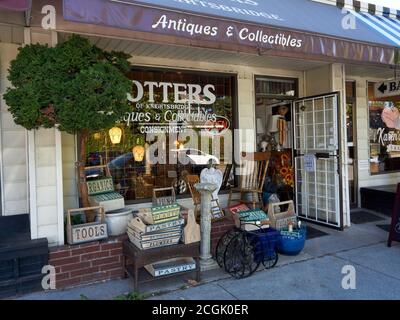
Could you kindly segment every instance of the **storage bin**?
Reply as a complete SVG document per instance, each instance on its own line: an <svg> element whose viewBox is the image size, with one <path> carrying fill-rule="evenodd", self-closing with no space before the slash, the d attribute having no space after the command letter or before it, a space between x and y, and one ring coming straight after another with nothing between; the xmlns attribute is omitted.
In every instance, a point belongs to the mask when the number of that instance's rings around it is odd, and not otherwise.
<svg viewBox="0 0 400 320"><path fill-rule="evenodd" d="M105 214L105 221L107 225L108 233L109 235L114 236L118 236L126 233L129 221L133 218L132 210L127 208L123 208L125 209L116 210Z"/></svg>
<svg viewBox="0 0 400 320"><path fill-rule="evenodd" d="M261 262L269 258L273 257L276 253L277 245L280 235L279 231L272 228L266 229L260 229L248 232L247 234L251 242L255 244L255 255L254 260L257 262Z"/></svg>

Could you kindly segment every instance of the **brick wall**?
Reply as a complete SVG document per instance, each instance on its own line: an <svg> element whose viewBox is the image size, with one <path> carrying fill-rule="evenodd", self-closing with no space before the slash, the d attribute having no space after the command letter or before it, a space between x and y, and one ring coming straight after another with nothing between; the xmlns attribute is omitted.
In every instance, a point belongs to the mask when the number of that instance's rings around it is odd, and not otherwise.
<svg viewBox="0 0 400 320"><path fill-rule="evenodd" d="M123 236L114 238L101 241L97 241L79 245L69 246L70 245L50 248L49 259L49 264L56 268L56 288L61 289L74 286L108 280L121 278L123 276L122 263L122 243L127 237ZM227 231L233 228L234 224L231 219L226 219L212 223L211 242L212 254L214 255L216 246L221 236Z"/></svg>
<svg viewBox="0 0 400 320"><path fill-rule="evenodd" d="M121 278L123 274L122 267L122 242L128 237L124 237L112 238L101 241L97 241L84 244L71 246L67 245L50 249L49 260L49 264L56 268L56 288L59 289L106 280Z"/></svg>

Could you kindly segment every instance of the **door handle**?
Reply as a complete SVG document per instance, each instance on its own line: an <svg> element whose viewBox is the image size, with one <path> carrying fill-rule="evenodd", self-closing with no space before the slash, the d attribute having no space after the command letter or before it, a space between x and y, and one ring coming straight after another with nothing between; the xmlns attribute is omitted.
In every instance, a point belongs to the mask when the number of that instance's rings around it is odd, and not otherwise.
<svg viewBox="0 0 400 320"><path fill-rule="evenodd" d="M330 154L328 153L316 153L315 156L316 158L321 159L326 159L330 158Z"/></svg>

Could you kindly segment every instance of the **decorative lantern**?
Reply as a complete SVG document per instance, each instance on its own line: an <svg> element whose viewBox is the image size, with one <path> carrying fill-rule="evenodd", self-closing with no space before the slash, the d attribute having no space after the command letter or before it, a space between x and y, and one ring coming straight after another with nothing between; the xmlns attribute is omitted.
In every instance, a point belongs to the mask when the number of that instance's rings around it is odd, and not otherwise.
<svg viewBox="0 0 400 320"><path fill-rule="evenodd" d="M119 144L121 141L122 133L122 129L118 127L114 127L109 130L109 134L112 144Z"/></svg>
<svg viewBox="0 0 400 320"><path fill-rule="evenodd" d="M101 137L101 133L99 132L97 132L93 134L93 137L95 140L99 140Z"/></svg>
<svg viewBox="0 0 400 320"><path fill-rule="evenodd" d="M142 162L144 158L145 153L145 149L144 146L139 145L135 145L137 146L133 147L132 151L134 158L134 160L138 162Z"/></svg>
<svg viewBox="0 0 400 320"><path fill-rule="evenodd" d="M142 135L136 135L134 138L135 145L132 150L133 156L134 156L134 160L138 162L142 162L144 158L145 154L145 150L144 143L145 143L144 138Z"/></svg>

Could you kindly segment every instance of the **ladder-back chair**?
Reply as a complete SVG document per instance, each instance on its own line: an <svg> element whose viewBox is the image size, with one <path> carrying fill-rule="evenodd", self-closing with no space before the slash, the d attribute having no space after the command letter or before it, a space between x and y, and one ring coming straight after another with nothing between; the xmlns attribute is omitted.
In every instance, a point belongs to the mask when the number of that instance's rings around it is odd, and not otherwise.
<svg viewBox="0 0 400 320"><path fill-rule="evenodd" d="M237 188L231 188L228 203L228 208L231 204L232 198L232 193L236 192L240 193L240 202L247 204L252 204L252 208L255 209L257 203L262 203L262 196L263 188L271 154L268 152L258 152L252 153L242 152L242 161L240 169L239 184ZM251 200L247 200L243 199L243 194L251 194Z"/></svg>

